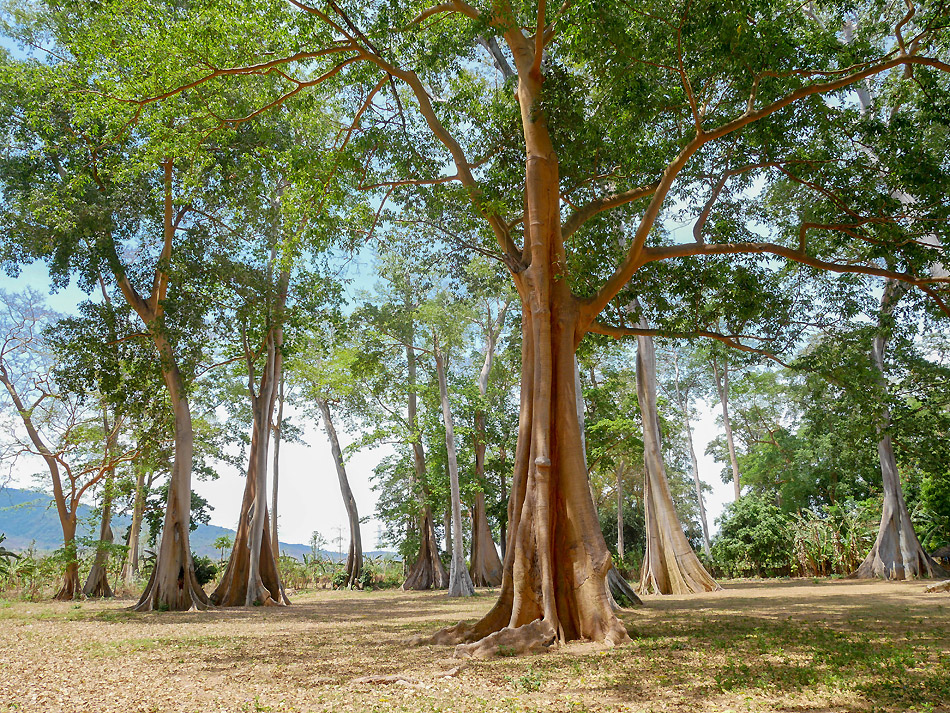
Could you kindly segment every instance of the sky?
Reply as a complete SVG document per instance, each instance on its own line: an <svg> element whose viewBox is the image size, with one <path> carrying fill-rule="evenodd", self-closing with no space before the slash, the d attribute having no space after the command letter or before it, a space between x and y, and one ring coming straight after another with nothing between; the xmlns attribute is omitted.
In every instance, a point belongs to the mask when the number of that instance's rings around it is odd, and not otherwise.
<svg viewBox="0 0 950 713"><path fill-rule="evenodd" d="M288 416L303 429L302 443L282 443L280 451L278 510L278 531L281 542L308 544L314 531L320 532L327 542L328 550L344 550L348 541L347 518L329 445L322 424L291 410ZM716 403L698 403L699 418L692 424L701 477L713 490L706 495L707 515L711 531L716 532L715 520L721 513L724 505L732 501L732 485L723 483L719 476L724 466L705 454L706 445L721 433L716 421L720 406ZM373 518L377 497L370 486L374 466L391 451L382 447L375 449L365 449L353 455L347 463L347 472L361 518L369 517L360 528L365 551L379 549L380 523ZM245 480L243 475L231 466L220 464L218 480L210 481L193 481L193 489L212 505L211 524L234 529L237 523ZM44 265L37 263L24 268L16 280L0 273L0 289L17 292L29 287L49 295L49 277ZM58 311L69 314L86 295L72 283L68 288L48 296L48 305ZM11 487L34 487L33 474L42 471L42 463L23 461L13 475ZM355 439L355 434L348 434L336 423L343 449Z"/></svg>

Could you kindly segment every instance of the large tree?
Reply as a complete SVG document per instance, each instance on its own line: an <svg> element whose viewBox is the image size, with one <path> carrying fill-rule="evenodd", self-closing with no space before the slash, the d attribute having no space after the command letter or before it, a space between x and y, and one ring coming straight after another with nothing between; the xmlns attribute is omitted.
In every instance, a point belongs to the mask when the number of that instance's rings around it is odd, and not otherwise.
<svg viewBox="0 0 950 713"><path fill-rule="evenodd" d="M921 288L947 309L941 280L928 271L942 249L916 241L920 224L943 220L947 205L937 199L948 183L938 147L913 144L922 124L939 123L947 79L943 9L863 3L876 21L862 25L858 39L844 43L838 33L854 4L815 7L778 0L765 4L656 1L638 5L469 3L459 0L419 7L418 3L291 3L247 2L247 20L235 29L220 21L202 30L202 46L183 46L159 86L104 67L96 77L103 91L122 101L132 122L141 108L233 84L236 75L282 77L282 90L265 106L342 81L353 119L339 141L365 149L364 187L401 198L410 183L433 219L442 220L437 207L468 200L481 224L468 221L466 241L496 254L508 267L522 303L522 415L509 510L509 539L500 598L478 624L457 626L446 637L473 643L462 651L481 655L501 645L526 648L579 637L618 643L628 639L603 586L610 562L587 485L575 399L574 353L586 333L652 334L629 323L624 311L660 262L674 261L687 274L697 263L722 257L724 275L733 261L793 261L818 269L891 278ZM132 22L146 40L136 40L136 61L164 61L169 52L152 38L187 36L198 13L170 12L161 4L117 4L99 42L106 46ZM917 151L900 181L920 183L919 202L910 208L863 195L870 174L879 171L847 136L898 152ZM844 95L858 81L900 86L892 102L907 121L885 127L861 123ZM714 333L716 322L685 303L658 318L658 333L715 337L740 346L745 335ZM758 210L755 195L779 182L813 197L803 211ZM690 239L664 235L662 216L675 206L699 224ZM235 30L258 32L270 21L266 41L233 41ZM228 123L218 102L203 117L211 128ZM800 151L815 136L827 139L818 150ZM446 218L440 226L458 236L456 222ZM882 252L896 257L892 266L881 263ZM919 166L928 166L928 187Z"/></svg>

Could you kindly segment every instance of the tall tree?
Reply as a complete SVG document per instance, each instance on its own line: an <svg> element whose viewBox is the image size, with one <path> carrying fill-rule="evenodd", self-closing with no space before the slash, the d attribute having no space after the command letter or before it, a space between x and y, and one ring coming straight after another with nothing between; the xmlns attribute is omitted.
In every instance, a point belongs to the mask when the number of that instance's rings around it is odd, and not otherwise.
<svg viewBox="0 0 950 713"><path fill-rule="evenodd" d="M926 106L907 106L910 122L938 123L936 107L946 94L945 29L940 5L907 9L870 3L878 21L863 28L860 42L842 43L838 28L854 4L816 7L777 0L765 7L657 0L643 6L496 2L488 9L457 0L422 8L413 2L347 6L291 0L291 7L247 1L245 31L258 32L270 21L274 43L234 41L233 28L216 25L201 35L214 44L213 56L186 47L174 58L177 75L158 86L100 73L105 90L125 100L130 122L141 107L232 85L238 75L264 82L272 69L282 77L281 91L266 106L276 106L307 89L316 94L343 80L349 82L344 101L354 120L340 139L365 149L364 185L386 195L430 197L426 214L440 222L441 207L469 201L480 222L462 240L492 252L508 266L522 302L523 355L520 442L515 456L505 573L498 603L478 624L457 627L445 635L472 644L465 652L484 655L502 645L525 649L575 637L619 643L629 638L609 602L604 582L611 563L590 498L575 407L574 353L586 333L652 336L626 322L624 310L659 263L674 261L688 274L699 262L723 256L771 256L825 270L889 277L921 288L947 308L942 285L927 269L939 249L905 239L921 221L941 220L946 207L939 201L917 203L913 220L897 220L908 212L889 203L876 210L859 199L871 168L852 142L827 141L823 153L800 155L797 148L808 135L832 138L854 118L842 96L856 82L893 82L911 91L913 77L927 84ZM153 37L187 36L190 18L149 7L135 9L137 60L154 61L169 54ZM814 197L810 211L762 215L744 186L773 184L786 179ZM683 304L663 315L657 330L666 335L710 336L741 346L748 335L716 333L714 322ZM692 241L665 241L661 217L677 197L715 234L697 230ZM908 147L919 132L905 127L893 132L861 131L864 140ZM946 170L931 152L921 158L934 172L933 184L947 186ZM106 45L129 24L111 17L99 45ZM630 236L622 250L603 236L626 229ZM881 252L901 255L895 270L879 263ZM204 120L220 125L216 102ZM495 62L499 75L487 77L485 58ZM251 58L246 47L268 47ZM455 234L456 220L440 223Z"/></svg>
<svg viewBox="0 0 950 713"><path fill-rule="evenodd" d="M45 328L50 326L57 317L45 307L43 297L32 290L20 295L0 292L0 380L23 428L21 433L14 432L15 448L4 455L13 458L29 455L43 459L48 470L53 496L63 533L65 560L62 585L55 595L56 599L67 600L80 596L79 567L76 548L77 515L83 496L107 478L117 465L132 459L136 452L120 448L101 418L104 401L100 396L88 404L81 394L69 393L57 388L54 379L54 352L44 335Z"/></svg>
<svg viewBox="0 0 950 713"><path fill-rule="evenodd" d="M684 533L674 506L663 461L656 391L656 359L652 336L639 336L637 354L637 391L643 425L645 470L644 493L646 532L646 551L641 572L640 593L677 594L713 591L720 588L698 560ZM645 319L641 315L641 328L648 329Z"/></svg>

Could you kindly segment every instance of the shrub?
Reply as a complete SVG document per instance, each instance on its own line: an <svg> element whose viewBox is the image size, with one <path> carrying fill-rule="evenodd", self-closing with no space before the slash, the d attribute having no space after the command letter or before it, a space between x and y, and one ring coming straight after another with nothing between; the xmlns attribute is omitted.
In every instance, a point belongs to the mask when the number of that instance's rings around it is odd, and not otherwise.
<svg viewBox="0 0 950 713"><path fill-rule="evenodd" d="M209 556L197 556L192 554L196 578L199 584L203 586L208 583L212 582L215 578L218 572L218 568L214 561Z"/></svg>
<svg viewBox="0 0 950 713"><path fill-rule="evenodd" d="M791 524L791 530L795 565L803 576L827 576L833 574L849 574L858 567L873 545L879 518L879 503L873 500L860 503L850 502L838 505L824 506L816 510L807 510L794 515Z"/></svg>
<svg viewBox="0 0 950 713"><path fill-rule="evenodd" d="M714 559L718 568L728 576L780 576L790 574L793 551L789 520L778 507L754 495L748 495L726 506L724 513L718 520L720 530L712 547Z"/></svg>

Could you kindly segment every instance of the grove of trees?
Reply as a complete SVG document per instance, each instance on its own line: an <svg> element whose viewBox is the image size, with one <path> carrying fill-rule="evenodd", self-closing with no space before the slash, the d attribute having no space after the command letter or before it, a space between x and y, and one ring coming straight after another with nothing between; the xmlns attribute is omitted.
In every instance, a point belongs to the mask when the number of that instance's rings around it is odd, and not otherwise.
<svg viewBox="0 0 950 713"><path fill-rule="evenodd" d="M403 557L406 589L446 588L458 597L497 585L498 601L483 618L432 635L473 655L530 650L565 640L629 641L617 610L627 576L645 593L688 593L718 589L714 575L849 574L899 579L943 574L928 552L950 543L950 496L947 227L950 222L950 9L940 3L647 0L643 3L477 1L109 0L93 3L16 2L4 9L0 75L0 262L9 275L42 260L56 289L74 281L90 298L68 317L53 315L37 292L2 293L0 380L6 388L2 460L41 457L63 527L64 581L57 597L111 595L106 558L123 558L125 583L134 581L143 521L155 522L155 555L138 610L289 604L277 546L279 444L302 437L301 419L322 424L351 530L342 586L363 586L360 514L345 464L353 451L386 446L374 476L386 539ZM210 596L199 579L188 540L201 509L191 485L227 463L247 476L230 557ZM735 494L712 537L691 423L712 408L721 411L722 436L710 446ZM83 497L99 506L100 525L90 582L79 585L75 511ZM124 546L109 528L113 511L134 514ZM344 449L337 428L354 437Z"/></svg>

